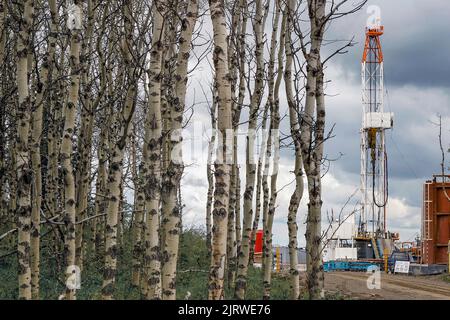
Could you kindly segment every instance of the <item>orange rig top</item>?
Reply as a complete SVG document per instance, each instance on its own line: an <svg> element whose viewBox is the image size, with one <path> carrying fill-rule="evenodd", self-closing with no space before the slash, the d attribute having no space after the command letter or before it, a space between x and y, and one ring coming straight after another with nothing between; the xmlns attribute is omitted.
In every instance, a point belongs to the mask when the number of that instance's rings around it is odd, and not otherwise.
<svg viewBox="0 0 450 320"><path fill-rule="evenodd" d="M383 55L381 46L380 37L384 32L384 26L380 26L375 28L366 28L366 38L364 51L362 59L362 63L383 63Z"/></svg>

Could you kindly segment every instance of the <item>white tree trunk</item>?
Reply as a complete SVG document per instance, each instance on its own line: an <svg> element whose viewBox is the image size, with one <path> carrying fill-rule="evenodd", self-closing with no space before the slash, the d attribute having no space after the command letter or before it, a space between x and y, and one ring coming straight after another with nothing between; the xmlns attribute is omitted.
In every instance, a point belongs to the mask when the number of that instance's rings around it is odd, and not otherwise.
<svg viewBox="0 0 450 320"><path fill-rule="evenodd" d="M145 209L146 222L145 235L145 255L144 262L146 282L146 299L161 299L161 266L160 255L159 230L161 180L161 154L162 132L161 105L161 68L163 49L164 21L165 7L160 3L154 3L153 8L153 16L152 49L150 59L150 67L148 75L149 79L149 109L147 113L143 154L144 181Z"/></svg>
<svg viewBox="0 0 450 320"><path fill-rule="evenodd" d="M229 76L227 40L227 32L224 13L224 4L222 0L210 0L209 5L213 27L214 37L214 54L213 58L215 71L215 81L218 98L218 120L219 146L217 150L217 154L215 166L215 183L213 217L213 231L211 264L209 276L209 289L208 298L214 300L224 299L224 278L226 258L227 232L229 201L230 173L230 166L226 161L231 151L225 142L227 133L232 127L232 109L231 88Z"/></svg>
<svg viewBox="0 0 450 320"><path fill-rule="evenodd" d="M165 300L171 300L176 299L176 275L178 252L179 237L181 229L181 208L177 203L177 195L181 180L184 167L182 156L182 123L185 104L187 77L187 68L191 44L192 36L197 18L198 8L198 0L189 0L187 8L186 14L181 23L181 33L179 41L180 44L177 58L175 74L175 98L170 107L171 116L170 141L168 153L168 166L163 174L162 181L162 191L164 195L162 199L163 220L162 224L164 236L162 258L163 256L162 277L162 298Z"/></svg>
<svg viewBox="0 0 450 320"><path fill-rule="evenodd" d="M235 295L237 299L244 299L247 285L247 277L249 258L253 211L253 200L256 172L256 168L253 157L254 144L257 119L257 115L261 101L263 91L264 71L264 62L263 51L264 47L263 40L263 14L262 1L258 0L255 2L256 10L253 25L254 25L255 41L256 71L255 85L250 105L248 131L246 141L246 185L244 197L242 237L238 262L238 270L235 289Z"/></svg>
<svg viewBox="0 0 450 320"><path fill-rule="evenodd" d="M30 127L30 96L28 78L29 63L28 58L30 46L29 45L34 9L34 1L28 0L18 5L19 11L22 15L20 18L17 45L17 81L19 100L19 105L17 111L17 131L16 154L17 194L17 212L18 244L17 248L19 265L18 269L19 283L19 299L31 299L30 240L31 218L31 192L32 172L30 166L30 153L28 143L28 139Z"/></svg>

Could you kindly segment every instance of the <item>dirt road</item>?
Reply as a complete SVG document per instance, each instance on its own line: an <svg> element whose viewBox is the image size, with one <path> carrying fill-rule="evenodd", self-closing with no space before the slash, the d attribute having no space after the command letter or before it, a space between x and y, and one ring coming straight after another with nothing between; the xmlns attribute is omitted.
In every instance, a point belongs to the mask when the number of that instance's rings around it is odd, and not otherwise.
<svg viewBox="0 0 450 320"><path fill-rule="evenodd" d="M443 281L440 276L416 276L396 275L381 273L380 289L369 289L367 285L367 280L370 275L362 272L330 272L325 274L325 290L329 292L338 292L349 298L358 299L384 299L388 300L401 299L406 299L410 300L417 299L450 300L450 284Z"/></svg>

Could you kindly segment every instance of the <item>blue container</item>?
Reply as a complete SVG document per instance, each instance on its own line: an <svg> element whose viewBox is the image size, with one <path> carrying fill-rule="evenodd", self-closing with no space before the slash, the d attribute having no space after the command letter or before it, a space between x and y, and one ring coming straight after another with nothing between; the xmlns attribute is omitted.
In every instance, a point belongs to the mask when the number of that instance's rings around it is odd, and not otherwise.
<svg viewBox="0 0 450 320"><path fill-rule="evenodd" d="M323 268L325 272L350 270L349 269L349 262L347 261L328 261L323 264Z"/></svg>
<svg viewBox="0 0 450 320"><path fill-rule="evenodd" d="M323 269L325 272L340 271L359 271L366 272L370 266L378 267L378 265L372 262L362 261L328 261L323 263Z"/></svg>

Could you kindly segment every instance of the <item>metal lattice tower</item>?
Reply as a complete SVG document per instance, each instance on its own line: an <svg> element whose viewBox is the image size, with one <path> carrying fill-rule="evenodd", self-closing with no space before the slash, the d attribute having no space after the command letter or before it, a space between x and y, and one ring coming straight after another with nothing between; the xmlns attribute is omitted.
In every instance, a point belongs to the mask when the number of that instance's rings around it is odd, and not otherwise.
<svg viewBox="0 0 450 320"><path fill-rule="evenodd" d="M384 237L386 233L386 206L388 199L387 155L385 144L385 130L392 128L393 122L393 114L384 112L383 100L384 92L383 67L383 56L380 39L384 29L381 25L366 29L366 39L362 62L362 85L363 89L362 96L363 109L361 135L361 191L362 195L361 204L361 213L358 232L361 236Z"/></svg>

